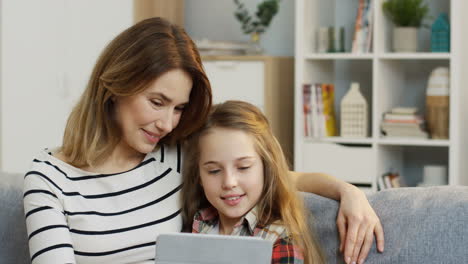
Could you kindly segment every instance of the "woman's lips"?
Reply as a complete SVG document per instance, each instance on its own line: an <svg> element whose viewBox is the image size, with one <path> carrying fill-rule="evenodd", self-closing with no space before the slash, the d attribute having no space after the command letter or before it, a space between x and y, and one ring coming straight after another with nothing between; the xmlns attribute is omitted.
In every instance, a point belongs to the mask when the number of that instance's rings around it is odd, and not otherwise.
<svg viewBox="0 0 468 264"><path fill-rule="evenodd" d="M153 133L147 131L143 129L142 129L145 136L147 140L153 144L155 144L159 141L160 137L157 135Z"/></svg>

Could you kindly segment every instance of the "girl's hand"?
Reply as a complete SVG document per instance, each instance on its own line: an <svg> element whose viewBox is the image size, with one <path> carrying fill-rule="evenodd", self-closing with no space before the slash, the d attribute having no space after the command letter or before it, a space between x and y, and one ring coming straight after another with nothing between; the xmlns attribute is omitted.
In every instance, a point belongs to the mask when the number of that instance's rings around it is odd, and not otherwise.
<svg viewBox="0 0 468 264"><path fill-rule="evenodd" d="M351 185L350 185L341 192L340 202L341 201L337 219L337 224L340 237L340 252L344 253L344 259L346 263L363 263L367 256L372 245L374 234L377 241L377 248L379 252L383 252L384 248L384 235L382 226L379 219L370 205L364 193L356 187Z"/></svg>

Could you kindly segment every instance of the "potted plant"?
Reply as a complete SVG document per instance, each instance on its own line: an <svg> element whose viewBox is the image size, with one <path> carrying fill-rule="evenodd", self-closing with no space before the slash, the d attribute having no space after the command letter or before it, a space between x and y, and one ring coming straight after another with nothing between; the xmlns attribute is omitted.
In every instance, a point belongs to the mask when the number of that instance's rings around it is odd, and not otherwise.
<svg viewBox="0 0 468 264"><path fill-rule="evenodd" d="M395 52L416 52L418 45L418 30L422 25L422 23L429 10L428 6L424 4L424 0L389 0L383 3L383 9L385 13L395 25L393 32L393 48Z"/></svg>
<svg viewBox="0 0 468 264"><path fill-rule="evenodd" d="M252 46L250 53L262 53L262 49L259 42L260 40L260 36L267 29L271 22L273 18L277 13L279 9L279 0L265 0L258 4L257 9L255 13L255 17L252 17L246 7L238 0L233 0L237 7L237 9L234 14L236 18L241 24L242 31L246 34L250 34Z"/></svg>

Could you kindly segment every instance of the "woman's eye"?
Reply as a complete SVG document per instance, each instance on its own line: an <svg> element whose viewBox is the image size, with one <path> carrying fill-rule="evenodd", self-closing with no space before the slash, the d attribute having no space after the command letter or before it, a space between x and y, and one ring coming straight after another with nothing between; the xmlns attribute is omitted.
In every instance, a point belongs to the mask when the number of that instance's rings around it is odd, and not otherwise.
<svg viewBox="0 0 468 264"><path fill-rule="evenodd" d="M183 105L182 107L178 107L174 108L177 110L175 111L182 112L183 112L185 108Z"/></svg>
<svg viewBox="0 0 468 264"><path fill-rule="evenodd" d="M155 106L159 107L162 106L162 102L155 100L151 100L151 103Z"/></svg>

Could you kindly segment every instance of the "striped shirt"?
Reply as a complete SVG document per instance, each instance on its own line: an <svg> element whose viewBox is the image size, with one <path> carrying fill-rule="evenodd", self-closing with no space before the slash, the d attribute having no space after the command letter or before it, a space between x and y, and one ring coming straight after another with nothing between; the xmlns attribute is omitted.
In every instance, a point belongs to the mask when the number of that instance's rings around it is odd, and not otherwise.
<svg viewBox="0 0 468 264"><path fill-rule="evenodd" d="M260 227L258 224L257 209L254 207L251 211L246 214L234 227L231 235L242 236L255 236L273 242L272 264L304 264L303 250L297 245L288 237L288 233L284 226L275 222L264 227ZM213 206L199 211L195 214L192 229L192 233L201 233L208 234L213 233L213 230L217 229L219 225L219 219L218 212Z"/></svg>
<svg viewBox="0 0 468 264"><path fill-rule="evenodd" d="M180 200L179 193L182 186L180 146L174 147L162 146L159 150L148 154L138 166L125 172L113 174L95 174L78 169L54 157L46 151L40 152L34 160L30 171L26 173L24 181L24 205L32 264L75 263L85 264L92 263L154 263L156 236L161 233L181 231Z"/></svg>

